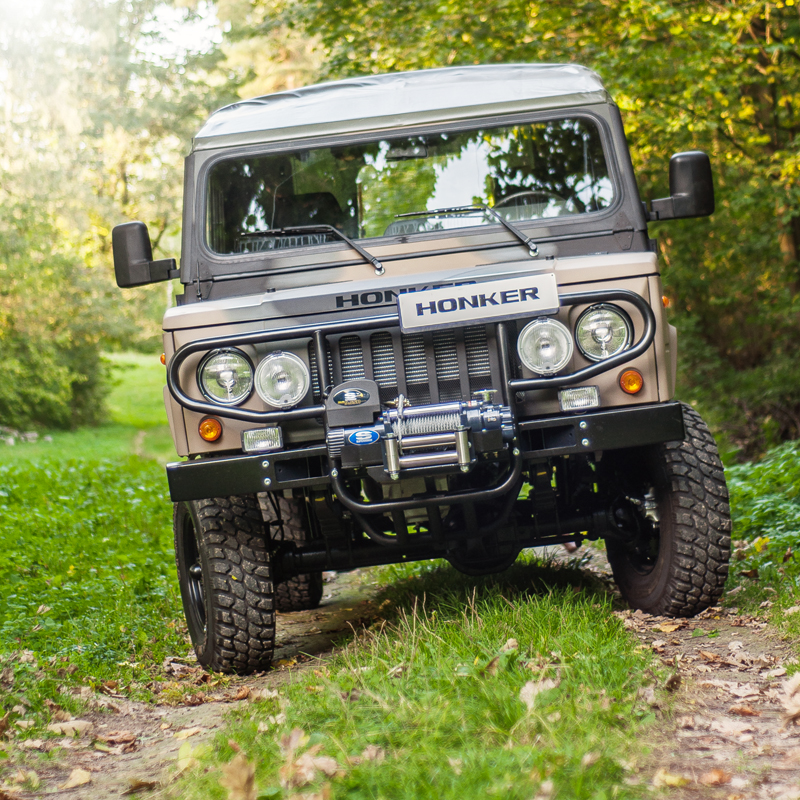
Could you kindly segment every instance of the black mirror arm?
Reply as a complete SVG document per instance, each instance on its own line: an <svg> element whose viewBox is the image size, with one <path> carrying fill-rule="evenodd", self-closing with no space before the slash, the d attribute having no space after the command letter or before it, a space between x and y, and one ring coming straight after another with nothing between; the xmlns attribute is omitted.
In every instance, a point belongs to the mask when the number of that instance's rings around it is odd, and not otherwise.
<svg viewBox="0 0 800 800"><path fill-rule="evenodd" d="M147 262L151 281L156 282L177 278L180 276L180 271L177 267L176 261L173 257L166 259Z"/></svg>
<svg viewBox="0 0 800 800"><path fill-rule="evenodd" d="M651 202L651 209L648 214L648 221L675 219L675 214L673 197L671 196L666 198L656 199Z"/></svg>

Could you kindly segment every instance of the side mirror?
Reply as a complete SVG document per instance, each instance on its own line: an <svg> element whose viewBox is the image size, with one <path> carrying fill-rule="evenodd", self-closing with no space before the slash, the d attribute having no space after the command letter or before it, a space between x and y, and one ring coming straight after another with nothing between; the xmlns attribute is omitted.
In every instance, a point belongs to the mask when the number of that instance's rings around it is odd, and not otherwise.
<svg viewBox="0 0 800 800"><path fill-rule="evenodd" d="M714 192L710 160L704 152L698 150L674 154L670 160L669 173L670 197L652 201L651 207L650 220L662 220L678 218L692 218L712 215L715 209Z"/></svg>
<svg viewBox="0 0 800 800"><path fill-rule="evenodd" d="M152 261L152 246L146 224L137 221L117 225L112 231L112 244L115 273L117 285L121 288L126 288L148 284L178 277L179 273L174 259Z"/></svg>

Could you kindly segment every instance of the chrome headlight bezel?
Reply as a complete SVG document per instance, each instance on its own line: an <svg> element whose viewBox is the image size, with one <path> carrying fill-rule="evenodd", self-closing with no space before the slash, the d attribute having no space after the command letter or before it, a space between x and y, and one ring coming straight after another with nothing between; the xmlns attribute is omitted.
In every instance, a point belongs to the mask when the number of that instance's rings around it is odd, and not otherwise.
<svg viewBox="0 0 800 800"><path fill-rule="evenodd" d="M215 405L230 407L241 405L252 395L254 384L254 377L255 369L251 360L243 351L233 347L213 349L205 355L198 365L196 375L196 383L203 397ZM209 391L204 380L204 372L212 360L221 355L233 355L240 359L246 364L250 374L247 383L247 390L229 399L224 399L216 396Z"/></svg>
<svg viewBox="0 0 800 800"><path fill-rule="evenodd" d="M256 393L269 406L280 409L289 409L297 406L307 395L311 385L311 379L309 367L302 358L290 351L279 351L271 351L261 360L256 368L254 384ZM288 398L280 399L269 396L262 385L265 373L277 359L286 359L294 366L300 368L302 379L297 388Z"/></svg>
<svg viewBox="0 0 800 800"><path fill-rule="evenodd" d="M555 318L549 317L539 317L526 324L517 337L517 352L522 362L532 373L543 376L554 375L561 371L571 360L574 352L574 344L572 334L568 327ZM560 359L550 366L545 367L533 363L526 351L526 344L533 338L541 334L544 329L554 331L561 340L564 351Z"/></svg>
<svg viewBox="0 0 800 800"><path fill-rule="evenodd" d="M633 340L633 326L629 315L619 306L609 303L599 303L591 306L584 310L577 319L575 327L575 339L579 352L588 360L595 363L601 362L630 348ZM624 341L614 351L609 351L606 355L591 353L584 346L581 341L580 333L587 316L598 311L606 311L616 316L624 328L625 334Z"/></svg>

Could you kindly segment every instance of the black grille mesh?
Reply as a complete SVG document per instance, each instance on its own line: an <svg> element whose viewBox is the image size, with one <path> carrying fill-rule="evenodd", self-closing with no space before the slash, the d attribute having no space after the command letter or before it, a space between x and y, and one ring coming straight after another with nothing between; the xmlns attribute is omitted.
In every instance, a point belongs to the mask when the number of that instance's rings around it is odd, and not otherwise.
<svg viewBox="0 0 800 800"><path fill-rule="evenodd" d="M493 372L491 353L494 349L494 340L490 339L484 326L474 326L468 328L409 334L385 330L363 335L347 335L329 340L329 367L334 383L361 378L373 379L379 387L380 403L385 404L394 399L402 392L413 405L469 399L474 391L500 387ZM319 381L313 347L309 346L309 352L315 401L319 403Z"/></svg>

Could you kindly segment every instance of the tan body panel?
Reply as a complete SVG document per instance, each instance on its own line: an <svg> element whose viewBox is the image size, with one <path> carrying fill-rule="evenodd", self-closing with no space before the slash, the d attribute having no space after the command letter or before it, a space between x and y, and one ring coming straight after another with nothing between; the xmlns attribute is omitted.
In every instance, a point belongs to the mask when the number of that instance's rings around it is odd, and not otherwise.
<svg viewBox="0 0 800 800"><path fill-rule="evenodd" d="M643 297L650 305L656 317L656 334L653 346L643 355L624 366L598 375L584 383L598 386L602 407L617 407L667 401L673 397L675 384L676 349L674 329L667 325L661 298L661 285L655 253L632 253L588 256L565 259L540 259L475 265L476 255L471 253L469 266L453 265L451 255L448 272L427 273L421 269L431 258L398 262L416 271L407 274L416 280L431 281L441 278L449 281L498 279L527 273L556 272L560 294L619 289L626 289ZM359 295L380 286L380 282L373 277L333 289L328 285L195 304L170 310L164 322L173 329L165 333L165 348L168 356L183 345L198 340L307 323L327 310L334 318L343 318L342 310L335 312L333 301L337 292ZM198 426L204 415L184 410L172 397L165 394L170 422L178 453L183 456L241 450L241 431L259 426L253 423L220 418L223 422L223 437L211 445L199 438ZM526 392L525 401L516 407L520 419L560 413L556 389ZM313 420L284 425L284 436L287 444L323 440L322 426ZM188 357L181 370L180 379L185 392L194 399L203 400L194 377L204 353ZM643 391L633 397L619 388L619 376L628 366L638 369L645 378ZM255 363L269 351L290 348L305 359L305 348L274 343L242 347ZM292 317L276 317L276 301L301 299L305 313ZM561 308L557 317L572 330L579 315L588 306L584 305ZM634 342L641 337L644 321L632 305L622 302L620 306L629 314L634 326ZM564 372L573 372L591 364L576 349L571 362ZM261 411L270 410L254 392L241 407ZM310 392L301 405L311 405ZM523 368L522 377L536 377ZM520 329L528 320L520 320ZM358 315L349 310L347 316Z"/></svg>

